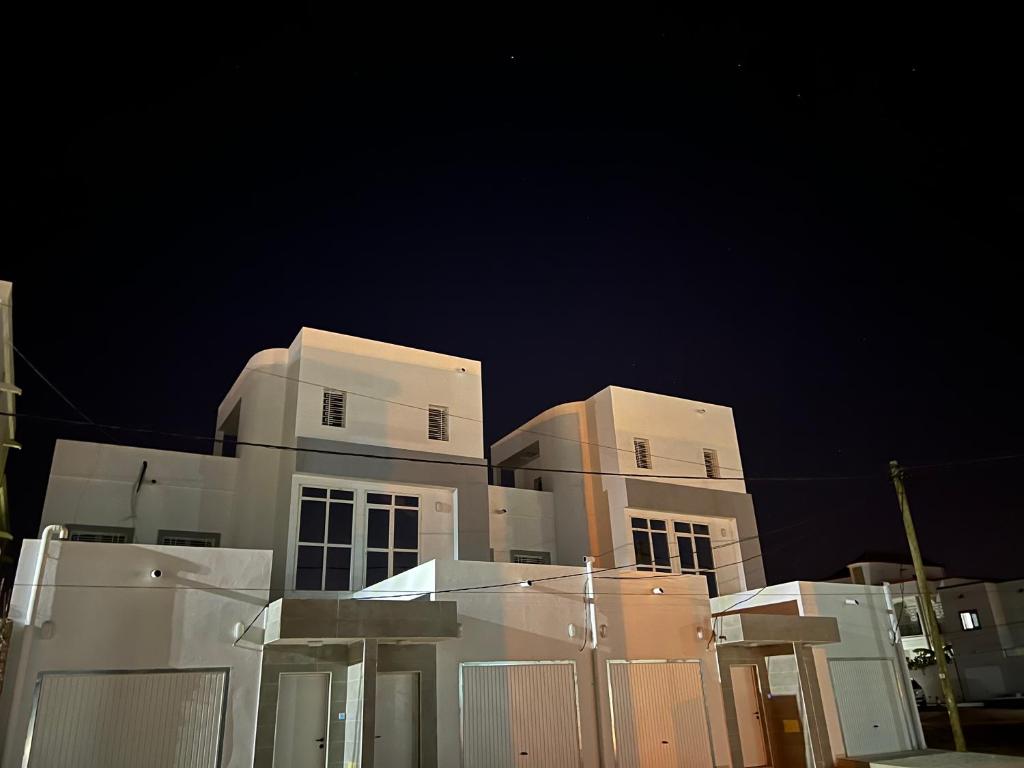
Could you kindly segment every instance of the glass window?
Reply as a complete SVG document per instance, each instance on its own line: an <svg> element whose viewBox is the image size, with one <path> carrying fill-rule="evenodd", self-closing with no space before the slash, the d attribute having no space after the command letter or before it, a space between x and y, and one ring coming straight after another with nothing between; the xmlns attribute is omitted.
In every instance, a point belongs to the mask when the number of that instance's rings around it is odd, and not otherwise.
<svg viewBox="0 0 1024 768"><path fill-rule="evenodd" d="M405 552L397 551L393 553L393 574L396 575L415 567L418 563L418 555L414 552Z"/></svg>
<svg viewBox="0 0 1024 768"><path fill-rule="evenodd" d="M367 503L372 504L391 505L392 501L392 497L390 494L374 493L367 493Z"/></svg>
<svg viewBox="0 0 1024 768"><path fill-rule="evenodd" d="M700 573L708 578L709 590L713 595L717 595L717 583L709 525L682 521L630 516L637 570L690 574ZM674 534L669 537L670 529Z"/></svg>
<svg viewBox="0 0 1024 768"><path fill-rule="evenodd" d="M715 573L712 571L700 571L700 574L705 576L707 582L709 597L717 597L718 595L717 581Z"/></svg>
<svg viewBox="0 0 1024 768"><path fill-rule="evenodd" d="M648 522L645 518L633 517L631 519L631 524L633 528L641 528L645 529L648 528Z"/></svg>
<svg viewBox="0 0 1024 768"><path fill-rule="evenodd" d="M387 549L389 546L390 533L389 528L390 509L370 508L368 512L367 533L367 537L366 541L367 547Z"/></svg>
<svg viewBox="0 0 1024 768"><path fill-rule="evenodd" d="M652 562L652 557L649 536L645 531L633 531L633 535L636 563L639 565L650 565Z"/></svg>
<svg viewBox="0 0 1024 768"><path fill-rule="evenodd" d="M296 557L295 590L318 590L347 591L351 589L351 554L354 510L354 491L302 486L300 491L297 552Z"/></svg>
<svg viewBox="0 0 1024 768"><path fill-rule="evenodd" d="M652 532L651 536L653 548L654 561L655 565L671 568L671 561L669 553L669 547L667 534L663 533Z"/></svg>
<svg viewBox="0 0 1024 768"><path fill-rule="evenodd" d="M679 567L682 572L691 571L695 568L693 545L691 537L687 536L677 536L677 544L679 556Z"/></svg>
<svg viewBox="0 0 1024 768"><path fill-rule="evenodd" d="M959 612L962 629L966 631L976 630L980 628L980 622L978 612L975 610L968 610Z"/></svg>
<svg viewBox="0 0 1024 768"><path fill-rule="evenodd" d="M692 524L693 534L710 535L709 529L709 525L699 524Z"/></svg>
<svg viewBox="0 0 1024 768"><path fill-rule="evenodd" d="M378 583L388 578L388 553L385 551L368 551L366 554L366 586L368 587Z"/></svg>
<svg viewBox="0 0 1024 768"><path fill-rule="evenodd" d="M691 533L691 527L689 523L675 521L674 524L674 530L678 533Z"/></svg>
<svg viewBox="0 0 1024 768"><path fill-rule="evenodd" d="M412 507L418 507L419 497L411 496L395 495L395 506Z"/></svg>
<svg viewBox="0 0 1024 768"><path fill-rule="evenodd" d="M711 541L709 537L701 536L694 536L693 540L695 547L698 567L702 569L714 569L714 564Z"/></svg>
<svg viewBox="0 0 1024 768"><path fill-rule="evenodd" d="M418 550L418 510L396 508L395 516L394 549Z"/></svg>
<svg viewBox="0 0 1024 768"><path fill-rule="evenodd" d="M666 531L666 521L658 519L651 519L649 522L651 530Z"/></svg>

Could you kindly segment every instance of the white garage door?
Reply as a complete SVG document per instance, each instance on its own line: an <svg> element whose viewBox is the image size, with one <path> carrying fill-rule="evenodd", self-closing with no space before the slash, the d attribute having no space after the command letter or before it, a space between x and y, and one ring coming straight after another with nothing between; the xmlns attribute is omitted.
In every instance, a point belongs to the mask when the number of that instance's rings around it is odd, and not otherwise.
<svg viewBox="0 0 1024 768"><path fill-rule="evenodd" d="M30 768L133 768L143 765L164 768L213 768L218 765L227 677L227 670L168 671L137 672L42 673L37 684L37 699L30 735Z"/></svg>
<svg viewBox="0 0 1024 768"><path fill-rule="evenodd" d="M558 662L513 662L462 663L460 667L462 714L463 764L466 768L562 768L579 765L581 760L577 692L574 663L570 661Z"/></svg>
<svg viewBox="0 0 1024 768"><path fill-rule="evenodd" d="M713 758L699 661L608 661L608 668L616 759L616 764L622 768L655 768L683 766L687 768L712 768Z"/></svg>
<svg viewBox="0 0 1024 768"><path fill-rule="evenodd" d="M912 748L904 711L904 704L897 685L894 667L890 659L833 659L829 664L847 756L854 756L903 751Z"/></svg>

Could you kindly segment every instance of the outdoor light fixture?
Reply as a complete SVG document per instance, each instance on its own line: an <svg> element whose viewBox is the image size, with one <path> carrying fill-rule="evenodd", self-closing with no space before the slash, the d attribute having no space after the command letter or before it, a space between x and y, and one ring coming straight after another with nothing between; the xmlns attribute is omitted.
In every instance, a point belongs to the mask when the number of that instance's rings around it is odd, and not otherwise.
<svg viewBox="0 0 1024 768"><path fill-rule="evenodd" d="M532 585L532 580L524 580L519 583L519 586L524 588L533 586Z"/></svg>
<svg viewBox="0 0 1024 768"><path fill-rule="evenodd" d="M495 510L495 514L502 515L509 513L507 508L499 508Z"/></svg>
<svg viewBox="0 0 1024 768"><path fill-rule="evenodd" d="M848 598L844 600L845 604L850 605L859 605L859 601L856 599L850 598Z"/></svg>
<svg viewBox="0 0 1024 768"><path fill-rule="evenodd" d="M652 593L656 595L660 595L664 594L664 589L660 587L654 587L651 591L653 592Z"/></svg>

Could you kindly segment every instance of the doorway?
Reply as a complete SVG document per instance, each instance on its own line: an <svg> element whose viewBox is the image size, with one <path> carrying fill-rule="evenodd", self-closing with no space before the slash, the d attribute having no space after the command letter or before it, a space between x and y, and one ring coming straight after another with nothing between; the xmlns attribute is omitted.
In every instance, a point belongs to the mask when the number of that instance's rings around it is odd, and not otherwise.
<svg viewBox="0 0 1024 768"><path fill-rule="evenodd" d="M273 765L279 768L324 768L328 750L327 743L331 677L330 673L280 673L279 682Z"/></svg>
<svg viewBox="0 0 1024 768"><path fill-rule="evenodd" d="M377 674L375 706L375 726L374 765L383 768L416 768L419 764L419 674L415 672L382 673Z"/></svg>
<svg viewBox="0 0 1024 768"><path fill-rule="evenodd" d="M738 733L741 747L744 768L759 768L768 764L768 760L763 727L763 712L757 674L757 667L753 665L732 665L730 671Z"/></svg>

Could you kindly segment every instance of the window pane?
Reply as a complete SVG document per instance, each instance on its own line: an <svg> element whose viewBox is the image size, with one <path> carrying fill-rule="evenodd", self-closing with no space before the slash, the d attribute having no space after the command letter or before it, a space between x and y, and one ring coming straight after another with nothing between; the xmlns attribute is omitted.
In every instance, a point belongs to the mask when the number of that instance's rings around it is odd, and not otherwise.
<svg viewBox="0 0 1024 768"><path fill-rule="evenodd" d="M353 503L331 503L330 508L330 515L328 533L328 542L334 544L352 544Z"/></svg>
<svg viewBox="0 0 1024 768"><path fill-rule="evenodd" d="M634 529L635 528L646 529L648 526L648 522L646 519L638 517L631 517L631 524Z"/></svg>
<svg viewBox="0 0 1024 768"><path fill-rule="evenodd" d="M332 489L330 492L330 498L333 500L354 501L354 491Z"/></svg>
<svg viewBox="0 0 1024 768"><path fill-rule="evenodd" d="M346 591L350 589L351 549L342 547L327 547L325 579L325 590L342 590Z"/></svg>
<svg viewBox="0 0 1024 768"><path fill-rule="evenodd" d="M655 530L666 531L666 521L662 520L652 519L650 522L650 529Z"/></svg>
<svg viewBox="0 0 1024 768"><path fill-rule="evenodd" d="M395 575L401 573L414 567L418 564L418 553L412 552L395 552L393 555L393 571Z"/></svg>
<svg viewBox="0 0 1024 768"><path fill-rule="evenodd" d="M681 522L674 522L674 528L677 533L690 533L691 527L689 523Z"/></svg>
<svg viewBox="0 0 1024 768"><path fill-rule="evenodd" d="M395 497L395 506L418 507L419 497L411 496L405 496L399 495Z"/></svg>
<svg viewBox="0 0 1024 768"><path fill-rule="evenodd" d="M712 597L717 597L718 593L716 575L712 572L702 572L707 581L709 596Z"/></svg>
<svg viewBox="0 0 1024 768"><path fill-rule="evenodd" d="M322 590L323 547L313 546L298 546L295 589Z"/></svg>
<svg viewBox="0 0 1024 768"><path fill-rule="evenodd" d="M367 502L371 504L378 504L391 505L392 501L392 497L390 494L372 493L367 493Z"/></svg>
<svg viewBox="0 0 1024 768"><path fill-rule="evenodd" d="M633 536L636 564L652 564L652 559L649 539L647 532L643 531L634 531Z"/></svg>
<svg viewBox="0 0 1024 768"><path fill-rule="evenodd" d="M709 526L702 524L693 524L693 532L696 534L709 535Z"/></svg>
<svg viewBox="0 0 1024 768"><path fill-rule="evenodd" d="M671 566L671 561L669 555L669 548L667 535L664 533L651 532L651 537L653 545L654 564L661 566Z"/></svg>
<svg viewBox="0 0 1024 768"><path fill-rule="evenodd" d="M401 509L395 509L395 518L394 547L400 549L418 549L418 514L417 510Z"/></svg>
<svg viewBox="0 0 1024 768"><path fill-rule="evenodd" d="M695 568L694 557L692 547L692 539L687 536L677 536L677 544L679 555L680 566L681 570L691 570Z"/></svg>
<svg viewBox="0 0 1024 768"><path fill-rule="evenodd" d="M697 563L700 568L707 569L714 569L714 563L710 538L703 537L694 537L697 556Z"/></svg>
<svg viewBox="0 0 1024 768"><path fill-rule="evenodd" d="M302 486L302 497L327 498L327 489L307 486Z"/></svg>
<svg viewBox="0 0 1024 768"><path fill-rule="evenodd" d="M387 548L389 545L389 522L390 510L386 509L377 509L371 508L368 512L367 541L367 546L373 548Z"/></svg>
<svg viewBox="0 0 1024 768"><path fill-rule="evenodd" d="M366 586L371 586L382 581L388 577L388 553L384 552L366 552Z"/></svg>
<svg viewBox="0 0 1024 768"><path fill-rule="evenodd" d="M305 542L323 542L326 517L326 502L322 501L302 500L300 508L299 540Z"/></svg>

